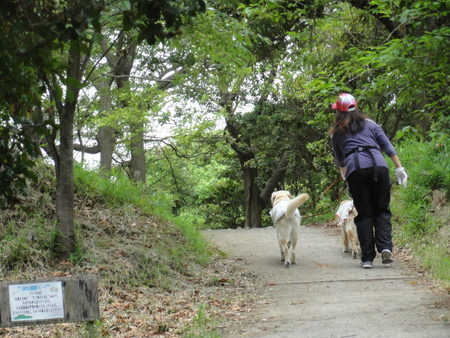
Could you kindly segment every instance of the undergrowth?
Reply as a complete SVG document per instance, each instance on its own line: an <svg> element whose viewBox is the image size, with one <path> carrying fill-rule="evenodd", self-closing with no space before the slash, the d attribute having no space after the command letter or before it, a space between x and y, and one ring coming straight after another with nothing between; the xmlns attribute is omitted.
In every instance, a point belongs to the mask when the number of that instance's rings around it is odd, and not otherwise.
<svg viewBox="0 0 450 338"><path fill-rule="evenodd" d="M89 273L96 274L104 285L110 290L131 290L144 288L170 293L182 290L192 281L200 281L204 272L202 268L209 264L215 252L196 228L187 221L170 215L171 203L165 196L138 185L131 184L127 179L117 176L112 180L102 179L95 173L76 168L75 173L74 229L77 241L76 250L67 261L58 261L54 253L54 239L57 231L54 206L55 182L51 168L42 164L39 173L39 183L31 186L28 194L14 209L1 211L0 221L3 225L0 229L0 280L26 280ZM196 326L195 331L203 330L214 336L214 329ZM171 327L168 323L154 325ZM185 331L192 330L186 324ZM202 316L201 307L198 316Z"/></svg>
<svg viewBox="0 0 450 338"><path fill-rule="evenodd" d="M391 205L393 213L395 243L400 246L407 246L413 253L420 263L432 277L438 280L447 292L450 292L450 207L448 199L450 195L450 159L448 155L450 148L450 140L446 133L432 135L431 140L411 140L403 142L398 150L401 161L408 174L408 182L406 190L397 186L393 188L393 197Z"/></svg>
<svg viewBox="0 0 450 338"><path fill-rule="evenodd" d="M126 257L135 266L125 269L127 280L139 284L143 283L155 287L163 287L168 283L165 278L180 275L189 275L192 268L189 263L204 264L209 261L212 253L206 242L195 227L184 220L169 216L170 205L159 194L160 200L141 187L132 184L119 177L113 182L99 178L97 174L83 171L79 167L76 171L75 230L77 241L76 252L71 255L70 263L78 265L88 265L92 263L106 262L113 257L119 259ZM0 230L0 264L3 268L1 274L19 269L30 264L43 264L49 266L54 258L53 241L56 230L56 224L51 195L36 186L24 202L13 210L2 211L1 221L4 226ZM41 171L40 183L47 188L55 184L50 171ZM123 268L117 264L118 270Z"/></svg>

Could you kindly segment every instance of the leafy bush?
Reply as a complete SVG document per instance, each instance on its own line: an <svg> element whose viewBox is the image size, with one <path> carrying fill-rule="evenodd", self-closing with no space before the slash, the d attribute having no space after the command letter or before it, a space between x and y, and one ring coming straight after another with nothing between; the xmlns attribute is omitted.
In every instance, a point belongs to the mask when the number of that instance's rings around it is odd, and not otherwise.
<svg viewBox="0 0 450 338"><path fill-rule="evenodd" d="M401 212L403 217L406 222L405 226L408 233L412 235L434 232L437 227L428 218L427 214L431 207L431 199L433 191L437 190L442 191L445 195L450 196L450 158L447 156L450 145L450 138L445 135L439 135L439 137L428 142L412 140L402 143L399 156L408 174L408 185L407 189L400 189L397 194L402 201L403 210Z"/></svg>
<svg viewBox="0 0 450 338"><path fill-rule="evenodd" d="M450 249L448 245L450 238L450 206L447 199L450 194L450 159L448 155L450 148L450 139L445 131L440 133L431 133L428 141L421 139L411 139L403 141L398 149L400 158L408 174L408 183L406 189L394 187L392 204L395 242L401 246L408 246L417 254L424 267L436 278L442 281L443 285L450 290L450 259ZM440 196L437 202L436 196Z"/></svg>

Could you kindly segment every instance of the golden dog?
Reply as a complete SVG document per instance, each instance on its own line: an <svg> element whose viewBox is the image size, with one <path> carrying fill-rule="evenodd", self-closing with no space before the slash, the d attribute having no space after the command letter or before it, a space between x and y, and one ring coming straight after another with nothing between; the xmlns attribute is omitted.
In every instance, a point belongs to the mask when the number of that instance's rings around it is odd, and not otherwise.
<svg viewBox="0 0 450 338"><path fill-rule="evenodd" d="M352 200L344 200L341 204L336 214L336 218L338 219L338 224L341 228L342 239L343 245L343 252L349 252L351 247L352 256L356 259L358 254L361 254L361 251L358 238L356 226L353 219L357 216L357 212Z"/></svg>
<svg viewBox="0 0 450 338"><path fill-rule="evenodd" d="M293 199L291 195L288 191L281 191L273 192L271 198L273 209L269 211L277 231L277 235L281 254L281 261L284 261L285 268L287 268L292 264L297 264L296 255L296 248L298 240L301 221L301 215L297 208L304 204L309 197L309 194L303 193Z"/></svg>

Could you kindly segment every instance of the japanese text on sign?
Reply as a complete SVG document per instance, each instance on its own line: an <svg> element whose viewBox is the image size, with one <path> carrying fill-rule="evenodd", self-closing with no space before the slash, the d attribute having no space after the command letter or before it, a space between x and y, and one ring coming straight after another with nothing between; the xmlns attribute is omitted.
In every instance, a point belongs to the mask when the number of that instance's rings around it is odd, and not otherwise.
<svg viewBox="0 0 450 338"><path fill-rule="evenodd" d="M50 282L30 284L25 284L9 285L10 307L12 321L20 321L46 319L64 318L62 283L59 281L57 282Z"/></svg>

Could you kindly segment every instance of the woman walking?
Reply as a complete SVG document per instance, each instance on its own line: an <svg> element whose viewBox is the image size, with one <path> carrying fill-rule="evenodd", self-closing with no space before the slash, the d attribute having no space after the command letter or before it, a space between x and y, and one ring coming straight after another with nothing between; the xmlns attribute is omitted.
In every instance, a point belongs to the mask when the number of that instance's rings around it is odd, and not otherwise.
<svg viewBox="0 0 450 338"><path fill-rule="evenodd" d="M373 261L376 257L376 249L381 255L383 265L393 263L392 225L390 220L392 215L390 211L390 182L388 165L381 152L386 153L391 159L396 167L395 171L398 183L406 187L407 175L392 144L387 137L381 127L358 109L355 98L347 93L342 93L332 107L335 113L335 120L330 132L336 162L340 169L343 179L347 181L350 193L358 214L354 220L357 227L358 237L362 251L361 262L362 267L368 269L373 268Z"/></svg>

